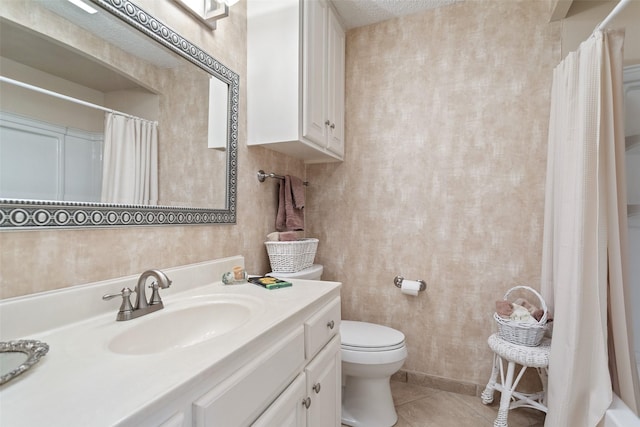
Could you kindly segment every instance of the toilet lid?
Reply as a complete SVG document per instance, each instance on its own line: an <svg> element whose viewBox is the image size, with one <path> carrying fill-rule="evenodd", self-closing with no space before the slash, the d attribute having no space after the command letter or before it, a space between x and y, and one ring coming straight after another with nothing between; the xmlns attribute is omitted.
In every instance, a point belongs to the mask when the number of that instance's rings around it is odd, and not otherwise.
<svg viewBox="0 0 640 427"><path fill-rule="evenodd" d="M378 351L395 349L403 346L405 338L403 333L392 328L380 325L365 322L342 320L340 326L341 340L342 348L364 351Z"/></svg>
<svg viewBox="0 0 640 427"><path fill-rule="evenodd" d="M286 273L276 272L270 272L265 275L268 276L284 279L300 279L321 280L321 276L323 272L323 265L317 264L313 264L312 266L297 272Z"/></svg>

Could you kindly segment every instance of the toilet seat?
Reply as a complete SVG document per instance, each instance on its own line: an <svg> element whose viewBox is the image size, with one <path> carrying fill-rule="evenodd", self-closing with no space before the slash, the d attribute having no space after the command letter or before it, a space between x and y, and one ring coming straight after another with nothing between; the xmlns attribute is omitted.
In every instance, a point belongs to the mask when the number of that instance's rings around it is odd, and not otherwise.
<svg viewBox="0 0 640 427"><path fill-rule="evenodd" d="M407 358L408 354L407 347L403 345L395 350L377 351L355 351L343 348L341 350L341 357L343 364L343 371L344 369L344 362L364 366L367 365L380 365L400 363L400 364L395 370L399 369L403 361Z"/></svg>
<svg viewBox="0 0 640 427"><path fill-rule="evenodd" d="M340 325L341 341L341 348L345 350L364 352L378 352L391 351L403 348L405 345L405 337L403 333L392 328L380 325L364 322L343 320Z"/></svg>
<svg viewBox="0 0 640 427"><path fill-rule="evenodd" d="M365 352L379 352L395 350L405 346L404 340L403 342L393 346L377 347L366 347L352 346L341 344L341 348L345 350Z"/></svg>

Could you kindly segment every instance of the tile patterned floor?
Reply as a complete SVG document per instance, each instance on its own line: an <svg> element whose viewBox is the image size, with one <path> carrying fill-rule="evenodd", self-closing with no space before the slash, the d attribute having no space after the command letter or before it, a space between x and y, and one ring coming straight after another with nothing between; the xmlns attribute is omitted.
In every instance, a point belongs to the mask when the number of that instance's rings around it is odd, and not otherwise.
<svg viewBox="0 0 640 427"><path fill-rule="evenodd" d="M392 381L391 386L397 413L399 418L395 427L492 427L499 408L499 392L495 395L494 403L490 405L483 405L479 397L454 393L403 382ZM508 421L510 427L544 427L544 413L532 409L520 408L509 412Z"/></svg>

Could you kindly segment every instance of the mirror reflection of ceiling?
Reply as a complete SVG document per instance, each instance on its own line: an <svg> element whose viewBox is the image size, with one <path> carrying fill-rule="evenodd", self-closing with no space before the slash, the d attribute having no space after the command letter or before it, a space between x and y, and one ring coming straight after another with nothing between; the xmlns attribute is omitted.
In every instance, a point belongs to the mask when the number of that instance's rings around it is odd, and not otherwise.
<svg viewBox="0 0 640 427"><path fill-rule="evenodd" d="M75 82L83 86L102 92L108 92L132 89L143 89L141 86L117 72L100 64L80 53L73 51L67 46L62 46L30 30L5 20L0 19L0 56L69 81Z"/></svg>
<svg viewBox="0 0 640 427"><path fill-rule="evenodd" d="M29 29L21 27L5 20L0 20L0 56L59 77L105 93L119 90L136 89L146 91L142 86L122 75L116 70L104 66L87 57L81 52L72 51L68 46L63 46ZM88 14L67 1L35 0L40 5L125 51L158 67L168 69L177 68L184 64L181 58L162 47L149 41L148 37L122 23L105 13Z"/></svg>

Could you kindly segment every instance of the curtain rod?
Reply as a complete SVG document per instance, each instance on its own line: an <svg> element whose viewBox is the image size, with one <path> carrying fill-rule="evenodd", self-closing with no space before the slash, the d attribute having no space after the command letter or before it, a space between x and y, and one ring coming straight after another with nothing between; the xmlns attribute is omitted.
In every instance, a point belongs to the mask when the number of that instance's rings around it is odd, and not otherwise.
<svg viewBox="0 0 640 427"><path fill-rule="evenodd" d="M629 4L631 3L631 0L620 0L619 2L609 14L596 28L596 30L603 30L606 26L610 24L613 19Z"/></svg>
<svg viewBox="0 0 640 427"><path fill-rule="evenodd" d="M0 76L0 81L15 85L24 88L41 93L78 104L118 115L125 116L125 117L143 120L148 122L157 123L157 122L114 110L95 104L75 98L29 84L2 76Z"/></svg>

